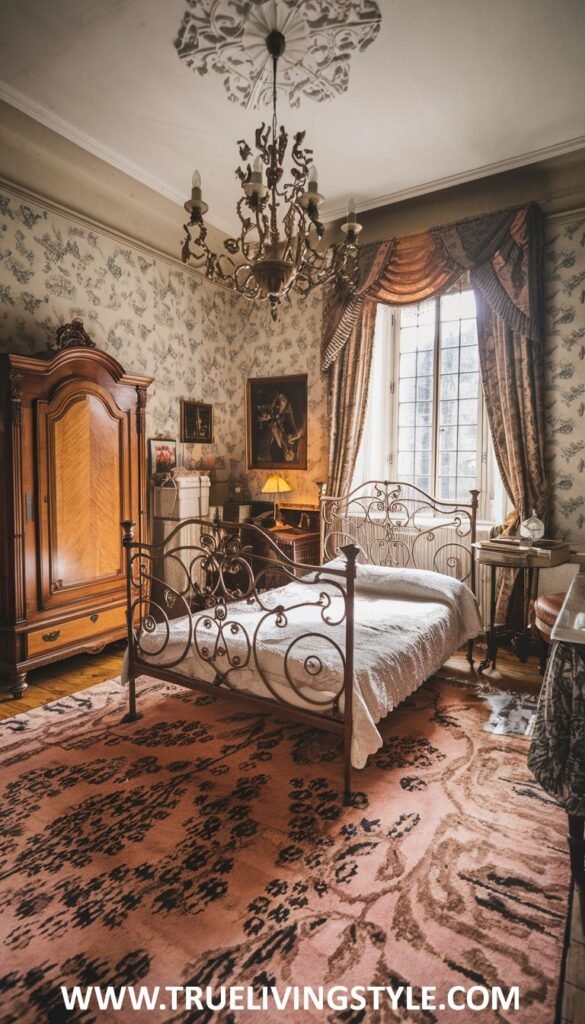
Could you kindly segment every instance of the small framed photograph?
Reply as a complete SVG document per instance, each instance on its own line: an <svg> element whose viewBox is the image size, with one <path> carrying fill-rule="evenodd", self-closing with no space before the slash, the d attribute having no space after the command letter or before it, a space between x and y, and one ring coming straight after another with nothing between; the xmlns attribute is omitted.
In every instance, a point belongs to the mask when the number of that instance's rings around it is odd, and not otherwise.
<svg viewBox="0 0 585 1024"><path fill-rule="evenodd" d="M306 470L307 463L307 374L289 376L247 379L247 452L249 469L289 469Z"/></svg>
<svg viewBox="0 0 585 1024"><path fill-rule="evenodd" d="M181 442L195 444L209 444L213 442L213 409L212 405L189 400L181 400Z"/></svg>
<svg viewBox="0 0 585 1024"><path fill-rule="evenodd" d="M177 466L177 440L168 438L151 438L148 443L149 449L149 454L150 472L152 476L162 473L168 473Z"/></svg>

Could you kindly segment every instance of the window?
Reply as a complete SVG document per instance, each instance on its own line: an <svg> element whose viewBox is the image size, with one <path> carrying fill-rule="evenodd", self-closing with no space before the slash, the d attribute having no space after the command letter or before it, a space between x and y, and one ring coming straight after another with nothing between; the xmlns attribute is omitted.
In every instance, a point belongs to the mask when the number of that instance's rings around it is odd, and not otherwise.
<svg viewBox="0 0 585 1024"><path fill-rule="evenodd" d="M354 476L355 485L369 479L389 478L416 484L423 490L445 500L468 501L471 488L480 490L480 517L501 522L507 510L507 499L498 473L490 438L480 378L474 293L470 288L458 288L442 296L399 309L379 305L378 309L368 404L364 434Z"/></svg>

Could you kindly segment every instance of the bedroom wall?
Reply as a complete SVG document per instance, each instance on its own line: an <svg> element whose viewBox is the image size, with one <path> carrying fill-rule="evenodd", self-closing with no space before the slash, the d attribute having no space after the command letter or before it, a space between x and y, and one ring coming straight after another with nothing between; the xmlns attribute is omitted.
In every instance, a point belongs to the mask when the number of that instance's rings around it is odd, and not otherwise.
<svg viewBox="0 0 585 1024"><path fill-rule="evenodd" d="M54 211L49 204L30 201L7 187L0 187L0 350L33 354L46 349L55 337L56 326L80 315L98 347L110 352L126 368L155 377L147 407L147 434L178 437L180 399L189 397L210 402L214 405L214 445L185 447L181 454L186 465L212 469L220 481L246 474L245 378L303 372L309 373L309 467L307 473L286 473L293 488L292 501L315 501L316 481L326 474L324 404L319 367L320 298L313 296L303 303L286 303L278 322L273 324L266 309L253 309L245 301L209 283L191 271L137 243L87 224L81 217ZM249 478L254 493L259 493L266 473L253 473Z"/></svg>
<svg viewBox="0 0 585 1024"><path fill-rule="evenodd" d="M547 438L547 465L553 492L553 511L555 531L585 553L585 210L579 215L571 214L552 219L547 223L545 263L546 287L546 361L547 403L546 416Z"/></svg>
<svg viewBox="0 0 585 1024"><path fill-rule="evenodd" d="M360 213L358 218L364 227L359 240L366 243L402 234L423 230L464 218L534 201L539 203L547 215L565 212L585 206L585 148L574 152L539 161L522 167L482 177L460 184ZM330 238L338 229L338 222L330 228Z"/></svg>
<svg viewBox="0 0 585 1024"><path fill-rule="evenodd" d="M199 274L183 266L177 258L184 214L178 203L115 168L7 104L0 102L0 349L27 352L45 349L58 325L80 314L99 347L112 352L123 365L156 377L146 410L149 435L179 436L179 399L184 396L211 402L214 407L214 445L186 447L179 453L186 465L203 465L222 481L246 475L245 378L307 372L309 376L308 472L286 473L293 490L290 501L314 501L317 481L326 475L325 397L319 372L320 298L313 295L303 302L284 303L278 323L273 324L266 309L258 309L222 289L210 285ZM255 495L259 493L265 473L248 474ZM222 233L210 226L210 244L221 245Z"/></svg>
<svg viewBox="0 0 585 1024"><path fill-rule="evenodd" d="M228 339L233 335L235 362L230 368L227 384L235 397L235 407L242 393L243 383L247 378L304 373L308 374L308 452L307 471L282 470L283 474L293 489L288 501L315 504L318 497L317 481L326 480L328 443L325 381L320 372L320 349L322 302L320 289L304 298L297 297L283 303L277 322L273 323L264 309L250 309L250 305L242 300L233 310L234 321L227 328ZM247 472L241 432L245 430L243 402L239 408L234 408L235 416L231 432L234 450L238 452L242 473L246 474L253 495L258 495L267 475L266 471ZM244 342L238 347L235 342L237 336Z"/></svg>
<svg viewBox="0 0 585 1024"><path fill-rule="evenodd" d="M221 478L247 476L254 494L259 494L265 474L247 473L245 446L245 378L305 372L309 375L309 471L286 474L294 489L290 500L309 502L315 499L316 481L327 476L326 393L319 369L321 302L319 293L285 304L275 325L265 309L257 309L220 288L214 288L175 259L182 218L179 206L23 115L0 103L0 176L25 188L0 187L0 348L32 352L47 346L58 324L81 314L99 346L111 351L124 365L156 376L148 411L148 432L178 437L180 397L198 398L215 404L215 444L185 450L185 463L213 466ZM556 530L585 548L585 499L581 482L585 463L585 290L585 228L580 227L584 215L566 213L585 203L585 151L445 190L364 214L364 240L418 229L529 199L540 201L549 217L547 231L547 456L552 480Z"/></svg>
<svg viewBox="0 0 585 1024"><path fill-rule="evenodd" d="M113 354L125 368L153 376L157 379L149 393L147 417L148 433L176 436L178 399L192 395L199 385L197 366L206 358L211 367L206 392L218 398L218 367L215 373L208 353L215 351L224 334L222 325L232 296L207 284L198 277L137 246L90 227L77 218L55 213L45 206L24 199L0 187L0 349L31 354L44 350L54 341L56 327L78 315L98 347ZM222 408L218 408L219 430L222 434Z"/></svg>

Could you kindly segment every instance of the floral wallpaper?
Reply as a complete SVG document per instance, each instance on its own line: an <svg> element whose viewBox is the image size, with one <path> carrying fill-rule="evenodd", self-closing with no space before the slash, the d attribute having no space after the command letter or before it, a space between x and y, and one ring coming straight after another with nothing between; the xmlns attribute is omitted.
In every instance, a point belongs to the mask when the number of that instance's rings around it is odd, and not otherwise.
<svg viewBox="0 0 585 1024"><path fill-rule="evenodd" d="M179 437L179 403L182 396L214 404L214 444L206 446L183 446L179 458L187 466L211 469L216 481L240 480L258 497L267 474L247 471L246 448L245 388L247 378L308 372L308 470L284 472L292 488L290 502L315 503L318 481L327 477L326 389L319 369L321 298L319 292L283 303L278 322L272 323L267 309L255 307L225 290L209 284L193 272L78 221L0 189L0 350L35 354L52 343L58 325L80 315L98 347L111 352L126 368L154 376L147 409L148 435ZM547 320L547 458L553 493L555 535L566 537L585 550L585 282L585 216L549 221L546 246Z"/></svg>
<svg viewBox="0 0 585 1024"><path fill-rule="evenodd" d="M147 435L179 437L180 399L189 397L214 404L214 444L206 446L184 446L180 456L185 465L211 468L217 481L246 477L245 378L303 372L309 373L309 471L289 473L293 501L315 501L317 480L324 478L325 398L319 372L320 296L284 305L280 320L273 325L267 309L253 309L246 301L206 282L193 272L69 217L0 189L0 351L40 352L53 342L57 326L79 315L97 346L113 354L126 369L154 376L147 407ZM258 473L248 475L253 495L259 494L265 475Z"/></svg>
<svg viewBox="0 0 585 1024"><path fill-rule="evenodd" d="M568 539L585 552L585 263L585 215L568 221L561 219L549 221L546 241L545 266L546 292L547 462L553 493L553 518L555 535Z"/></svg>

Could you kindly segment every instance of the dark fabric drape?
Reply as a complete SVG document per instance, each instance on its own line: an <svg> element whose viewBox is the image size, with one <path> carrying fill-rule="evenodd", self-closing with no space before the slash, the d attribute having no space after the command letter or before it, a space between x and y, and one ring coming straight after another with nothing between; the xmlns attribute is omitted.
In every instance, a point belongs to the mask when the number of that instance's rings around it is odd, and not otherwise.
<svg viewBox="0 0 585 1024"><path fill-rule="evenodd" d="M549 511L549 491L544 459L544 358L542 278L542 224L531 208L524 221L519 223L515 249L510 248L507 264L498 253L494 259L470 275L476 298L479 353L484 395L495 453L502 480L516 512L506 523L505 533L515 533L520 521L535 511L548 525ZM525 580L512 571L501 571L499 580L496 619L505 620L514 588ZM515 330L508 324L513 317L507 307L513 295L518 303L523 299L524 330ZM500 263L500 273L492 266Z"/></svg>
<svg viewBox="0 0 585 1024"><path fill-rule="evenodd" d="M376 304L370 300L360 305L359 314L347 341L329 372L328 391L329 426L329 460L328 493L334 495L346 494L351 484L356 456L360 446L366 411L368 386L371 367L376 309Z"/></svg>
<svg viewBox="0 0 585 1024"><path fill-rule="evenodd" d="M350 337L360 318L363 304L368 292L374 288L379 277L390 257L394 243L393 239L361 247L359 251L359 261L360 283L355 295L348 299L346 290L340 282L325 290L323 318L323 371L327 370L335 361Z"/></svg>
<svg viewBox="0 0 585 1024"><path fill-rule="evenodd" d="M339 413L352 393L346 375L354 382L360 375L356 365L361 359L369 370L371 355L374 316L363 316L368 303L383 302L394 306L415 303L445 290L465 272L469 272L478 307L478 339L483 386L496 454L504 484L517 512L515 523L534 508L546 521L548 517L548 494L543 458L543 408L542 213L532 204L526 207L498 212L367 246L360 251L360 286L350 301L340 288L327 293L324 306L322 368L329 373L330 460L329 493L344 493L332 487L350 478L358 449L350 450L364 423L368 374L356 398L358 431L340 428ZM507 602L504 593L499 607Z"/></svg>
<svg viewBox="0 0 585 1024"><path fill-rule="evenodd" d="M544 351L542 277L542 223L534 208L529 208L523 217L517 216L506 252L498 251L488 262L470 274L476 298L479 354L484 394L494 447L502 479L519 518L529 516L534 508L545 521L548 514L548 491L544 460Z"/></svg>

